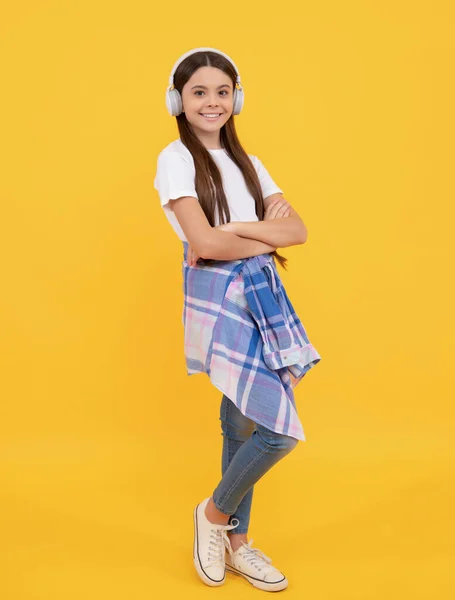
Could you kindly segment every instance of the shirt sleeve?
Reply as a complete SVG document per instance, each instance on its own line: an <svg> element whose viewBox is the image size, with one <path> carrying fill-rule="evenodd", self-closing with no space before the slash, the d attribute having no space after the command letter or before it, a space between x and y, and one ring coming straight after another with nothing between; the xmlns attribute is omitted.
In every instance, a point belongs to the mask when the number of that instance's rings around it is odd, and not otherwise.
<svg viewBox="0 0 455 600"><path fill-rule="evenodd" d="M279 188L275 182L271 177L267 170L261 161L257 156L253 156L253 163L256 169L261 187L263 196L264 199L271 195L275 193L284 193L282 189Z"/></svg>
<svg viewBox="0 0 455 600"><path fill-rule="evenodd" d="M169 200L178 198L182 196L190 196L198 198L195 188L195 168L182 155L176 152L161 152L158 157L156 174L154 182L154 187L158 192L161 205L165 210L171 211L169 204Z"/></svg>

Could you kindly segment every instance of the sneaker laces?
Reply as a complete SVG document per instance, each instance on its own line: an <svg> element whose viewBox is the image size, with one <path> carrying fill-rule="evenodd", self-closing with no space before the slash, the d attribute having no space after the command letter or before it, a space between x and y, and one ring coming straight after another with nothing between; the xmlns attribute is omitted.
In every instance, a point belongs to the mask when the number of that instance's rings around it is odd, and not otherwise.
<svg viewBox="0 0 455 600"><path fill-rule="evenodd" d="M239 522L237 524L221 525L210 529L210 536L208 556L211 566L217 563L224 567L225 555L225 548L230 548L230 541L226 531L237 527Z"/></svg>
<svg viewBox="0 0 455 600"><path fill-rule="evenodd" d="M264 554L264 553L257 548L252 548L253 538L246 544L245 542L241 542L245 551L243 555L246 561L255 566L261 571L263 567L268 567L272 563L272 559Z"/></svg>

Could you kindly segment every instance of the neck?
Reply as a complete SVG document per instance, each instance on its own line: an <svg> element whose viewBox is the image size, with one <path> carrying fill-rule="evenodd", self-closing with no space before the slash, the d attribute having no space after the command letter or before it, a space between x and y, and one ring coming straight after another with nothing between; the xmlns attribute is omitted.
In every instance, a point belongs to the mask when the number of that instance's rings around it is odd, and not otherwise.
<svg viewBox="0 0 455 600"><path fill-rule="evenodd" d="M199 130L195 132L200 141L205 147L207 149L222 149L220 141L220 130L212 132L207 132Z"/></svg>

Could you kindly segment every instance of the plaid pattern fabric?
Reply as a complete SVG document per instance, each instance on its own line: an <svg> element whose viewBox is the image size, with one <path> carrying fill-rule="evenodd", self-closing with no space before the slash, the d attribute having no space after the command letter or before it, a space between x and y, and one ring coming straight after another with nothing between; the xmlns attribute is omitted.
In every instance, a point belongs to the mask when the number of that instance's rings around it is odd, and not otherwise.
<svg viewBox="0 0 455 600"><path fill-rule="evenodd" d="M293 390L307 372L322 359L309 340L302 323L293 308L276 268L274 257L267 254L240 260L218 261L209 266L202 263L190 268L186 261L189 243L183 240L184 249L182 266L184 301L182 319L184 330L184 345L187 374L206 373L213 384L233 402L245 416L273 431L305 441L305 435L297 412Z"/></svg>

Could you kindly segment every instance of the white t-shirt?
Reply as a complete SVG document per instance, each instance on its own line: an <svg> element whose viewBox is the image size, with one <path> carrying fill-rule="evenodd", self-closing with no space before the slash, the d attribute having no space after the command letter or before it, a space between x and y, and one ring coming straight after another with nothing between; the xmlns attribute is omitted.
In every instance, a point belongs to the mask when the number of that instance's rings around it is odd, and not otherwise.
<svg viewBox="0 0 455 600"><path fill-rule="evenodd" d="M178 221L169 204L169 199L176 199L183 196L190 196L198 198L195 187L195 168L192 154L179 138L166 146L158 155L156 176L154 182L154 187L158 192L161 204L168 220L181 241L188 241ZM255 201L246 186L242 172L223 149L208 149L221 172L224 189L229 207L232 221L258 221L255 209ZM275 193L285 193L275 183L260 160L256 156L248 155L252 161L258 175L264 199ZM215 226L220 224L217 211L215 211Z"/></svg>

